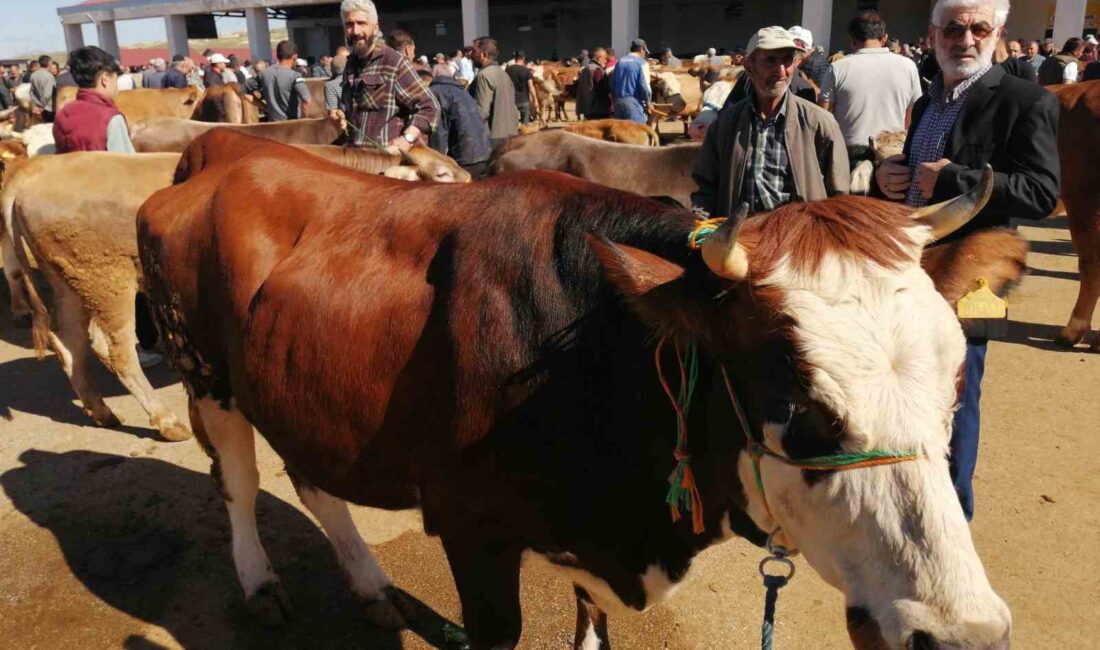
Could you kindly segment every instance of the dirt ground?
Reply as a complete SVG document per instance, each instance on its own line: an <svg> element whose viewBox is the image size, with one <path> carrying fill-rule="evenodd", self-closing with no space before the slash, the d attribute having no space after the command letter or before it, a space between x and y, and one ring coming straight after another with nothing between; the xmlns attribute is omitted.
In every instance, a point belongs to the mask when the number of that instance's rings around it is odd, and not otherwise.
<svg viewBox="0 0 1100 650"><path fill-rule="evenodd" d="M342 584L329 544L299 503L277 457L262 441L259 448L262 489L258 510L262 538L295 608L293 623L280 630L265 630L247 619L230 555L227 518L207 476L208 461L195 443L158 443L134 399L102 368L97 377L125 426L113 431L90 427L54 358L35 361L28 331L13 329L7 307L0 307L0 417L0 463L0 648L89 648L444 648L443 625L460 621L457 597L440 544L421 532L418 514L355 509L355 520L394 582L423 606L414 630L383 634L368 626ZM972 531L992 582L1012 608L1016 648L1087 648L1100 639L1100 398L1100 355L1056 349L1051 342L1076 296L1076 260L1062 219L1020 229L1032 242L1031 273L1013 299L1009 340L990 344L984 399L981 455L976 482L978 512ZM700 555L688 580L671 602L642 615L611 620L612 640L619 648L751 648L757 645L764 593L755 569L763 553L746 542L734 541ZM776 640L778 648L847 648L842 598L800 560L797 578L780 594ZM524 648L565 648L571 642L574 611L570 584L535 566L523 572ZM165 367L150 372L168 406L185 416L184 393Z"/></svg>

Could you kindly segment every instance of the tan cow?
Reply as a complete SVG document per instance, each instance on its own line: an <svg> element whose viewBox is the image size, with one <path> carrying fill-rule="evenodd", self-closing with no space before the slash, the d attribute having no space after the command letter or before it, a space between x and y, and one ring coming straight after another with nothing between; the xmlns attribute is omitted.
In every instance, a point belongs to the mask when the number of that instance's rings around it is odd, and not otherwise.
<svg viewBox="0 0 1100 650"><path fill-rule="evenodd" d="M259 108L253 98L239 93L239 83L231 82L223 85L208 88L202 99L197 119L204 122L210 122L234 124L254 124L259 123Z"/></svg>
<svg viewBox="0 0 1100 650"><path fill-rule="evenodd" d="M1061 107L1059 119L1058 142L1061 173L1061 199L1065 206L1074 247L1077 251L1080 280L1079 293L1069 321L1057 337L1057 343L1070 347L1083 340L1090 331L1094 311L1100 296L1100 170L1100 160L1097 153L1100 149L1100 80L1074 84L1047 87L1059 97ZM1100 352L1100 331L1092 336L1090 351Z"/></svg>
<svg viewBox="0 0 1100 650"><path fill-rule="evenodd" d="M47 308L28 274L18 273L31 305L35 346L41 358L47 347L54 351L87 413L100 426L117 426L119 422L86 372L89 347L137 399L165 440L186 440L191 433L157 397L139 365L136 352L134 302L143 282L136 241L135 217L139 208L155 191L171 185L181 157L176 153L126 154L95 152L41 157L19 164L0 195L5 223L10 223L19 265L14 271L30 268L24 245L30 250L54 292L53 310ZM303 146L305 151L357 171L405 179L468 182L471 177L450 159L430 149L416 146L404 156L371 150L358 150L327 146Z"/></svg>
<svg viewBox="0 0 1100 650"><path fill-rule="evenodd" d="M182 152L191 141L201 134L213 128L228 128L252 135L289 144L331 144L341 137L342 133L338 124L326 118L295 120L268 123L235 125L221 124L176 118L159 118L131 124L131 138L137 151L146 153L159 152Z"/></svg>
<svg viewBox="0 0 1100 650"><path fill-rule="evenodd" d="M661 145L657 131L647 125L639 124L629 120L609 118L587 121L562 127L565 131L595 139L624 144L630 144L655 147Z"/></svg>
<svg viewBox="0 0 1100 650"><path fill-rule="evenodd" d="M648 196L669 197L685 206L690 205L690 196L697 188L691 177L691 170L700 148L701 144L684 144L657 148L600 141L560 130L551 130L514 138L496 149L490 161L490 173L494 174L525 169L543 169L560 171L607 186Z"/></svg>
<svg viewBox="0 0 1100 650"><path fill-rule="evenodd" d="M198 119L201 113L203 93L193 86L183 89L137 89L120 92L114 101L130 125L153 118L166 117L191 118ZM56 103L57 111L68 102L76 99L77 87L63 87L58 89Z"/></svg>

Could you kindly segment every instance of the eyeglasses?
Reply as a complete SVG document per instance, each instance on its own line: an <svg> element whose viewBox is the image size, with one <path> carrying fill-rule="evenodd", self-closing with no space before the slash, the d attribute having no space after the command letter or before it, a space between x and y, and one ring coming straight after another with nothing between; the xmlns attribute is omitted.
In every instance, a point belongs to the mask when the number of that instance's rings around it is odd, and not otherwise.
<svg viewBox="0 0 1100 650"><path fill-rule="evenodd" d="M983 21L966 25L953 21L944 26L936 26L943 34L947 39L957 40L962 38L968 30L976 40L981 40L989 36L995 29L988 23Z"/></svg>

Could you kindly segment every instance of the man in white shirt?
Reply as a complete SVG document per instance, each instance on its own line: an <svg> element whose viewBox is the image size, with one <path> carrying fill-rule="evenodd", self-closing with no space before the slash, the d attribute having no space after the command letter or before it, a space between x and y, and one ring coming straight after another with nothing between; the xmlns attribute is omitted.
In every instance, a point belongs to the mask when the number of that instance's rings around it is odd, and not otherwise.
<svg viewBox="0 0 1100 650"><path fill-rule="evenodd" d="M908 128L911 108L922 94L917 66L909 59L890 52L884 45L887 39L886 24L876 11L863 11L849 22L848 30L855 53L832 64L822 86L819 101L823 107L833 112L847 145L866 145L870 138L882 132L904 131Z"/></svg>

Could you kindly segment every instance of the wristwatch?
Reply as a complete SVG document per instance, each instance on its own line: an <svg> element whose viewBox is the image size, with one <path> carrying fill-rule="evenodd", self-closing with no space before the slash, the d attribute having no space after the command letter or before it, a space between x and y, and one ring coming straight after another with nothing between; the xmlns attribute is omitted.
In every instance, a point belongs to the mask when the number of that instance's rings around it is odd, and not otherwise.
<svg viewBox="0 0 1100 650"><path fill-rule="evenodd" d="M403 136L409 144L413 144L417 141L417 137L407 132L403 134Z"/></svg>

